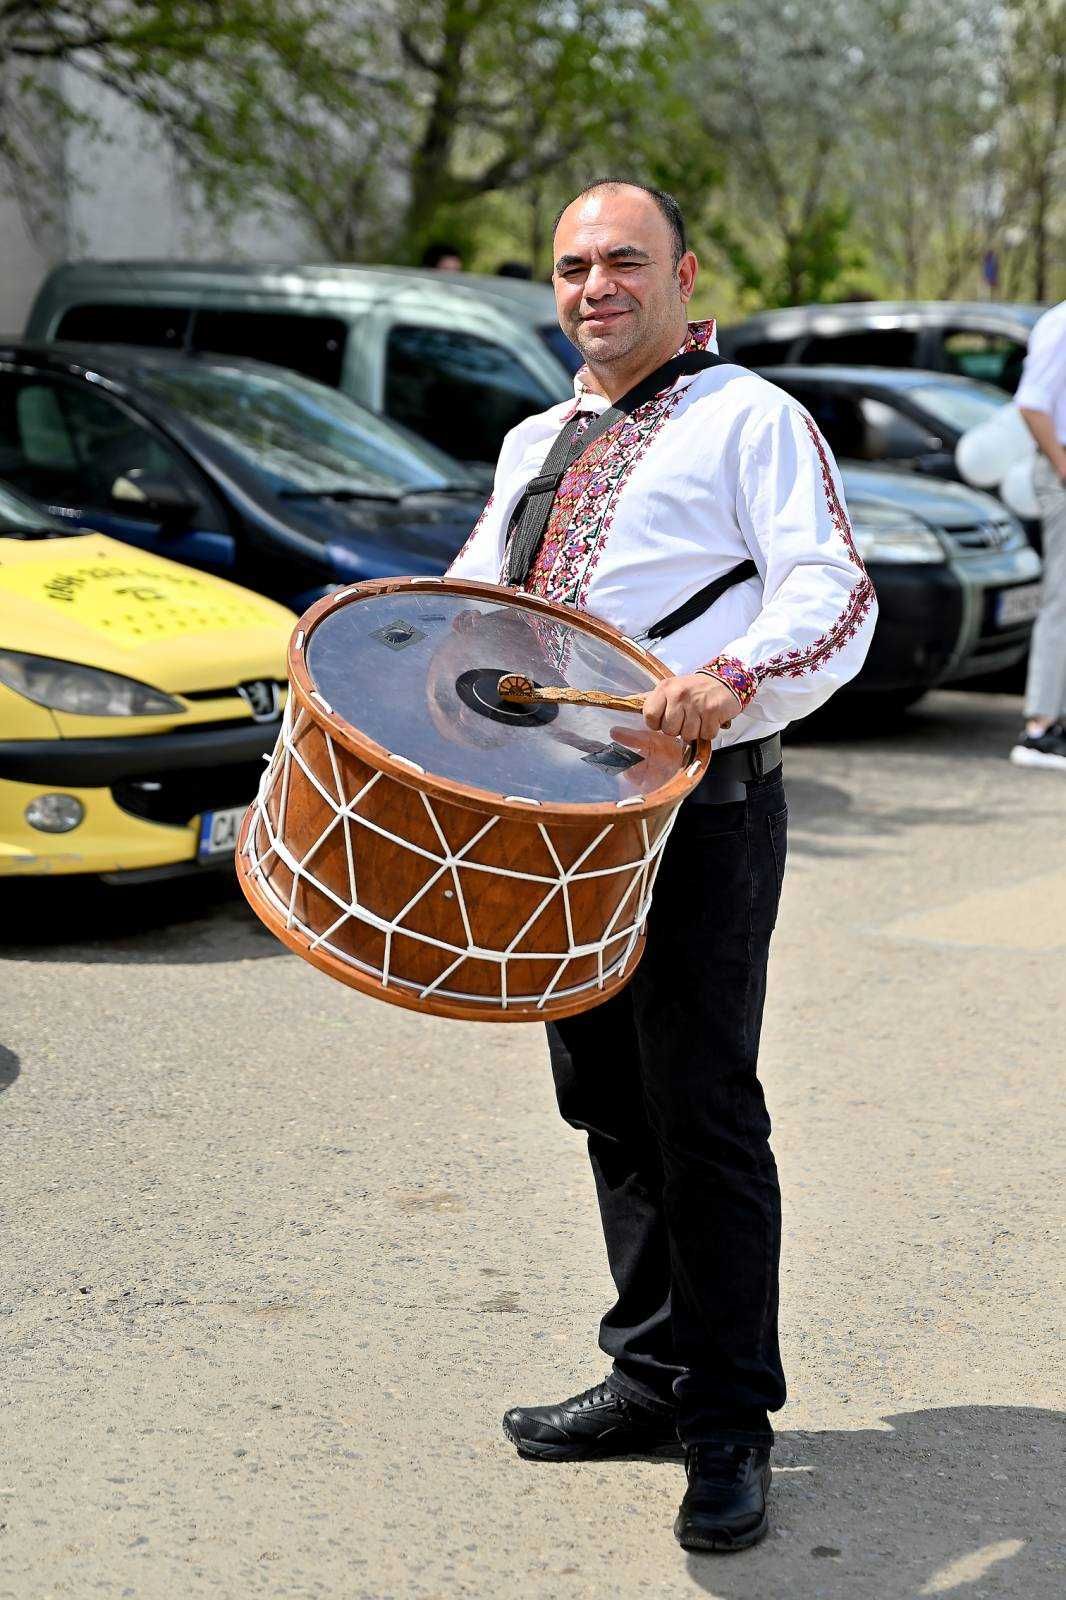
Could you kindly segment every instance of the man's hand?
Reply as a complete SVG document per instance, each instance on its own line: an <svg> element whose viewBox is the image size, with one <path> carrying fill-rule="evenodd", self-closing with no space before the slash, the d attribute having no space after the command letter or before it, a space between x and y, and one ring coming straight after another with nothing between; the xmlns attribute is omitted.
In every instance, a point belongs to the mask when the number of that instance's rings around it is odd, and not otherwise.
<svg viewBox="0 0 1066 1600"><path fill-rule="evenodd" d="M723 728L728 727L741 708L738 697L721 681L707 674L697 673L665 679L644 700L643 713L647 727L690 741L699 739L710 740Z"/></svg>

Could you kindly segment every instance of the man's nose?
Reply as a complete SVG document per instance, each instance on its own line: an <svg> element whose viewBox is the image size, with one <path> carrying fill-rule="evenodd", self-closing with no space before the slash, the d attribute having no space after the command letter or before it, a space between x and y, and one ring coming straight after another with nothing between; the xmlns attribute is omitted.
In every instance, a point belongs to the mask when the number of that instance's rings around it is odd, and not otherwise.
<svg viewBox="0 0 1066 1600"><path fill-rule="evenodd" d="M591 301L611 296L617 292L617 285L610 267L600 263L592 263L585 281L584 292L585 299Z"/></svg>

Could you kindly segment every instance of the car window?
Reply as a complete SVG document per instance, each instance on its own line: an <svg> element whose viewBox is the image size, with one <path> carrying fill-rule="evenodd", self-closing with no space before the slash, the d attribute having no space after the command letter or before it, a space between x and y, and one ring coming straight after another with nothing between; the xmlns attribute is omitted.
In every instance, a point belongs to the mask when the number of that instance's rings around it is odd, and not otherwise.
<svg viewBox="0 0 1066 1600"><path fill-rule="evenodd" d="M865 424L864 459L871 461L903 461L943 449L943 440L926 429L888 402L874 397L864 397L860 403L862 415Z"/></svg>
<svg viewBox="0 0 1066 1600"><path fill-rule="evenodd" d="M792 338L775 340L739 340L735 342L727 341L728 347L734 354L736 361L743 365L751 367L762 367L786 362L794 341Z"/></svg>
<svg viewBox="0 0 1066 1600"><path fill-rule="evenodd" d="M202 498L183 460L115 400L88 384L45 375L0 373L0 477L44 504L111 509L114 482L134 470L176 478L199 505Z"/></svg>
<svg viewBox="0 0 1066 1600"><path fill-rule="evenodd" d="M340 387L348 329L340 318L264 311L220 310L196 311L191 334L192 348L216 353L245 356L291 369L332 387Z"/></svg>
<svg viewBox="0 0 1066 1600"><path fill-rule="evenodd" d="M187 416L230 449L266 481L274 493L330 494L347 492L394 497L409 492L438 490L466 479L465 470L423 442L363 408L343 394L295 374L273 375L266 371L190 360L143 367L138 378L144 387Z"/></svg>
<svg viewBox="0 0 1066 1600"><path fill-rule="evenodd" d="M942 342L945 370L994 384L1008 393L1013 393L1018 384L1025 355L1025 346L1009 336L988 332L947 328L943 331Z"/></svg>
<svg viewBox="0 0 1066 1600"><path fill-rule="evenodd" d="M72 307L65 312L59 322L54 337L60 340L132 344L154 347L182 348L187 333L190 316L188 308L150 305L85 304Z"/></svg>
<svg viewBox="0 0 1066 1600"><path fill-rule="evenodd" d="M939 421L960 432L982 423L1008 403L1009 397L1005 391L992 385L973 381L965 384L932 382L911 387L907 392L909 399Z"/></svg>
<svg viewBox="0 0 1066 1600"><path fill-rule="evenodd" d="M391 416L460 460L495 462L506 433L526 416L550 407L555 399L502 345L474 335L428 326L396 325L389 332L386 354L385 410Z"/></svg>
<svg viewBox="0 0 1066 1600"><path fill-rule="evenodd" d="M0 483L0 536L17 537L44 532L55 536L79 534L80 529L49 514L44 507L16 493L9 484Z"/></svg>
<svg viewBox="0 0 1066 1600"><path fill-rule="evenodd" d="M910 366L915 364L917 351L917 333L906 329L858 329L837 334L812 336L803 344L799 359L807 364L862 364L884 366Z"/></svg>

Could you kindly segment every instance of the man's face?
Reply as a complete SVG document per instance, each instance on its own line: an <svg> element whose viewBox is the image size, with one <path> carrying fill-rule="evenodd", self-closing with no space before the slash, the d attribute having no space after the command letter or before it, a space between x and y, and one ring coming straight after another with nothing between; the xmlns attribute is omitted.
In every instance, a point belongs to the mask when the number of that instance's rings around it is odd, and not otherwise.
<svg viewBox="0 0 1066 1600"><path fill-rule="evenodd" d="M696 272L695 258L689 251L675 267L673 232L652 198L640 190L626 187L603 189L577 199L562 215L555 236L555 267L553 279L560 325L594 369L629 360L643 349L654 353L674 339L675 348L683 341L686 322L684 306L690 296Z"/></svg>

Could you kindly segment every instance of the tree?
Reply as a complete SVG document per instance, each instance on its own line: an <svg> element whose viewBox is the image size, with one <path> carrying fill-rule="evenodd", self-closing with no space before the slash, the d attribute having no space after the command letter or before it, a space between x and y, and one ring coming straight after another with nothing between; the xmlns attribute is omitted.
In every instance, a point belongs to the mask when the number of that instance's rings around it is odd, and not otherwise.
<svg viewBox="0 0 1066 1600"><path fill-rule="evenodd" d="M976 289L985 250L998 246L1013 282L1029 269L1038 299L1048 294L1061 189L1057 184L1066 118L1064 63L1066 13L1061 0L831 0L812 10L794 0L704 0L717 45L708 59L692 63L690 93L702 95L702 126L723 157L726 178L704 213L704 235L725 260L744 298L758 305L828 298L858 282L874 292L947 297Z"/></svg>
<svg viewBox="0 0 1066 1600"><path fill-rule="evenodd" d="M577 168L585 175L606 162L640 162L655 145L659 166L672 176L692 160L672 150L686 113L673 81L686 46L685 24L695 16L689 0L552 0L534 7L521 0L365 0L355 29L344 11L334 24L334 58L344 62L359 95L356 116L342 125L326 97L296 119L260 107L261 137L269 136L274 159L269 190L284 197L332 257L415 261L432 234L454 236L461 245L475 243L487 197L513 196L533 215L528 231L534 251L543 250L547 215ZM711 181L710 166L700 163L701 181Z"/></svg>
<svg viewBox="0 0 1066 1600"><path fill-rule="evenodd" d="M56 138L73 120L93 127L92 113L74 112L58 88L57 69L62 68L134 105L159 125L191 170L209 169L217 189L239 194L248 171L259 180L269 167L269 149L251 143L240 131L251 127L263 103L283 103L292 117L311 100L328 100L336 116L343 116L354 100L351 76L324 45L334 9L320 0L294 5L283 0L15 0L0 0L0 185L20 195L31 215L41 210L54 180L52 152Z"/></svg>
<svg viewBox="0 0 1066 1600"><path fill-rule="evenodd" d="M824 298L843 275L862 262L852 226L855 162L864 95L879 70L877 39L871 35L869 10L875 0L829 0L813 10L797 0L711 0L706 16L715 33L714 49L690 66L689 89L699 106L704 136L723 157L726 181L702 216L707 238L723 256L747 298L758 304L786 304Z"/></svg>
<svg viewBox="0 0 1066 1600"><path fill-rule="evenodd" d="M865 244L889 292L938 298L955 296L976 278L983 255L995 238L999 169L989 140L999 109L995 70L998 0L899 0L884 10L885 69L868 89L856 210Z"/></svg>
<svg viewBox="0 0 1066 1600"><path fill-rule="evenodd" d="M1004 116L1002 147L1007 178L1004 209L1007 220L1018 225L1022 247L1015 268L1028 261L1032 298L1042 302L1050 296L1056 200L1061 210L1062 189L1060 184L1066 148L1066 7L1057 0L1008 0L1005 16L1005 37L1000 98Z"/></svg>

